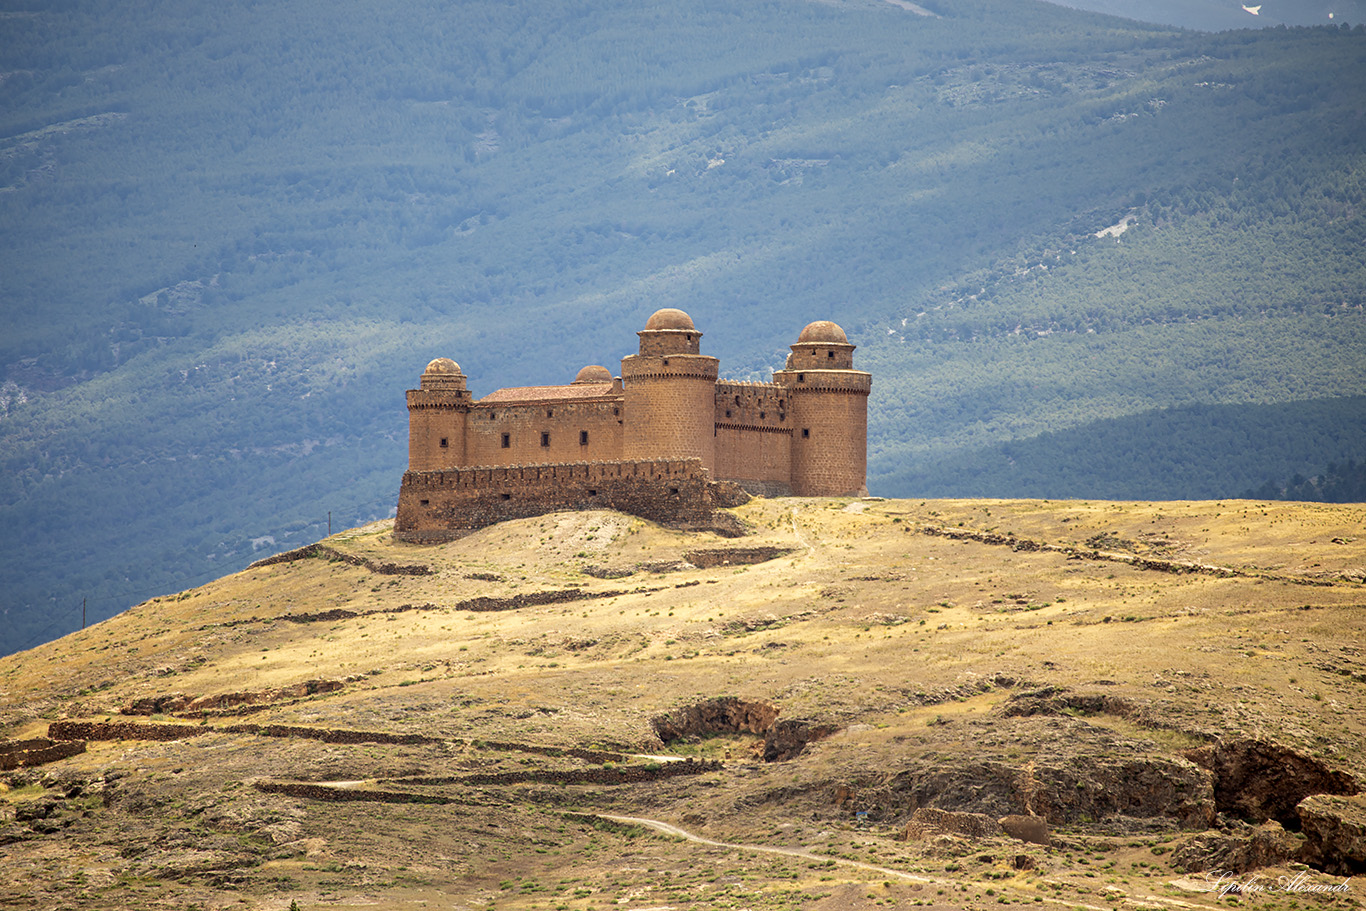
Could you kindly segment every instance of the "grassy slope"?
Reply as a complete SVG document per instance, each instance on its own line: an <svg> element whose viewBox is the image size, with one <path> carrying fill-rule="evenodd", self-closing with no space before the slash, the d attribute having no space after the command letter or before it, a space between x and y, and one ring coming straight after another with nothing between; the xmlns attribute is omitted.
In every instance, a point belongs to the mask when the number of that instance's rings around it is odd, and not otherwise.
<svg viewBox="0 0 1366 911"><path fill-rule="evenodd" d="M401 393L434 353L456 356L480 393L505 384L563 381L584 361L614 364L651 308L679 305L693 314L731 376L763 378L807 319L834 315L860 344L860 365L875 370L870 476L878 493L1012 493L1023 489L1008 469L956 479L943 466L992 460L993 447L1052 431L1112 457L1112 438L1091 422L1190 404L1263 405L1363 394L1361 122L1350 87L1363 64L1360 35L1327 31L1196 36L1021 3L940 2L932 19L883 3L675 4L653 12L605 2L534 13L499 4L416 5L400 20L359 2L319 11L303 0L245 11L176 4L129 9L88 2L60 14L11 15L3 86L5 270L0 520L16 558L0 571L11 648L74 628L85 597L94 617L321 535L329 509L340 527L387 514L403 463ZM1356 439L1344 435L1254 464L1218 490L1218 455L1195 450L1184 464L1204 485L1174 491L1091 470L1113 460L1082 458L1062 489L1129 496L1219 496L1352 454ZM1091 236L1131 213L1138 221L1118 242ZM1316 431L1357 425L1331 414Z"/></svg>
<svg viewBox="0 0 1366 911"><path fill-rule="evenodd" d="M354 677L345 690L239 718L209 719L415 732L454 739L444 746L345 746L220 734L168 743L92 743L87 753L46 769L61 782L123 772L105 805L93 796L67 801L64 829L9 845L0 894L25 906L131 908L162 900L216 907L223 901L399 907L410 901L467 901L519 908L678 904L721 908L740 897L751 908L862 906L865 894L944 907L987 907L997 894L1063 908L1094 901L1101 887L1140 902L1166 897L1214 908L1215 899L1172 887L1171 851L1190 836L1168 826L1106 818L1057 830L1051 851L1007 842L897 842L891 838L911 808L895 802L897 776L920 768L1166 758L1207 738L1268 737L1361 777L1361 612L1365 561L1362 508L1239 501L1183 503L760 500L738 512L757 532L743 543L677 533L611 513L562 514L500 525L441 548L395 546L382 522L328 540L345 553L434 567L427 577L386 576L315 558L236 574L181 595L149 602L90 629L0 662L0 716L10 737L40 735L55 717L108 717L132 697L258 691L318 678ZM720 694L773 701L784 717L836 724L845 731L789 763L753 764L744 738L717 738L683 751L728 760L724 771L634 788L542 785L419 786L420 793L459 795L458 807L333 804L256 793L252 780L364 780L363 787L394 788L393 777L583 768L581 761L479 748L480 740L661 752L648 724L652 715ZM720 841L809 849L927 877L927 884L816 862L698 846L565 820L566 809L660 818ZM922 534L925 525L985 532L1238 568L1245 576L1176 575ZM1022 686L1058 686L1144 705L1148 727L1118 716L1006 718L1000 711L1013 690L979 684L1002 675ZM580 574L583 565L623 568L675 560L689 549L739 544L795 548L792 554L766 563L597 579ZM569 587L618 592L607 598L491 614L452 609L457 600ZM364 611L425 603L424 609L306 624L280 618L336 608ZM1013 872L1005 860L1023 850L1039 869ZM3 795L15 804L41 795L32 787ZM1279 908L1303 897L1269 894L1263 904ZM872 825L855 825L854 807L872 808ZM867 795L842 808L840 793Z"/></svg>

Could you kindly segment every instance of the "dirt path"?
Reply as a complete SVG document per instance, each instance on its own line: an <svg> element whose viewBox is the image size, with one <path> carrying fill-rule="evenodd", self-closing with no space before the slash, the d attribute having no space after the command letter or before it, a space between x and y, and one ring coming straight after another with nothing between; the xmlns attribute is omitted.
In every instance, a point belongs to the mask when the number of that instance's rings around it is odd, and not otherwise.
<svg viewBox="0 0 1366 911"><path fill-rule="evenodd" d="M848 866L910 881L924 883L935 883L941 881L926 877L856 861L820 855L802 849L727 843L705 838L665 822L646 818L600 814L601 818L625 824L640 825L699 844L734 850L790 856L825 864L832 861L838 865Z"/></svg>
<svg viewBox="0 0 1366 911"><path fill-rule="evenodd" d="M960 880L927 877L863 862L813 853L803 849L724 842L706 838L666 822L647 818L596 813L600 818L623 824L643 826L693 843L736 851L773 854L798 858L823 864L832 862L837 865L858 869L911 882L944 885L960 885ZM1174 899L1148 895L1125 894L1123 901L1140 904L1150 904L1196 911L1212 907L1205 904L1195 904ZM1086 911L1112 911L1113 905L1101 906L1055 898L1048 899L1048 903ZM1043 880L1049 884L1057 881Z"/></svg>

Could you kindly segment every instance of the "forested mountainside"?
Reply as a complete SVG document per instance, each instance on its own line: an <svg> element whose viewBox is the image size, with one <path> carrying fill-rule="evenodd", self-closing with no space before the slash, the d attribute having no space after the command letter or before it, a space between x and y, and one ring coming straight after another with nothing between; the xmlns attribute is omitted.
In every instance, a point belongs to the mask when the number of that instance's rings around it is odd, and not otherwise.
<svg viewBox="0 0 1366 911"><path fill-rule="evenodd" d="M1314 26L1346 23L1354 25L1366 22L1366 3L1361 0L1264 0L1258 3L1246 3L1241 0L1052 0L1061 5L1140 21L1208 31L1286 26Z"/></svg>
<svg viewBox="0 0 1366 911"><path fill-rule="evenodd" d="M666 305L688 310L729 377L764 379L808 320L833 317L858 345L857 366L873 371L869 484L875 494L1011 495L1037 491L1042 470L1051 496L1222 497L1360 456L1366 369L1364 166L1366 29L1335 27L1193 33L1019 0L680 2L652 9L620 1L410 3L401 17L375 2L217 4L78 0L58 6L7 4L0 67L0 282L6 325L0 336L0 506L5 650L74 629L85 598L91 620L325 534L391 512L405 457L403 392L434 355L455 357L479 396L501 386L568 381L585 362L615 367L649 312Z"/></svg>

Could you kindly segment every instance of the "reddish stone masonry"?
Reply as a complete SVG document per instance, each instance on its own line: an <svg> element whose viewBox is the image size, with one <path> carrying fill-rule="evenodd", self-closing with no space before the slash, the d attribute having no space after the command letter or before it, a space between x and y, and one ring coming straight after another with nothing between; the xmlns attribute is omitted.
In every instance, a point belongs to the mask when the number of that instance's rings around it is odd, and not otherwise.
<svg viewBox="0 0 1366 911"><path fill-rule="evenodd" d="M853 346L837 324L819 320L803 329L784 366L768 384L718 380L718 359L700 354L701 335L685 312L666 308L653 314L639 333L639 353L623 358L621 377L596 364L582 369L570 385L504 388L475 401L458 364L446 357L433 360L422 375L420 389L409 391L409 466L401 486L394 536L413 543L445 542L496 522L571 509L610 508L680 528L717 527L716 509L740 505L750 496L853 496L865 494L867 406L871 374L853 369Z"/></svg>

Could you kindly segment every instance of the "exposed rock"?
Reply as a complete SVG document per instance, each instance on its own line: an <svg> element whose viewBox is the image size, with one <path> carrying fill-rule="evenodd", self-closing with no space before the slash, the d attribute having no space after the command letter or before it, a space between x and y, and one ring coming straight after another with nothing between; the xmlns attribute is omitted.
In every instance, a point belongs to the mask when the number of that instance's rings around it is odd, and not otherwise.
<svg viewBox="0 0 1366 911"><path fill-rule="evenodd" d="M1022 841L1046 846L1051 843L1047 821L1042 817L1016 814L1003 817L998 820L1000 827L1007 835Z"/></svg>
<svg viewBox="0 0 1366 911"><path fill-rule="evenodd" d="M772 727L778 716L778 709L767 702L744 700L727 695L680 708L652 719L652 726L659 739L665 743L687 736L702 736L721 733L744 733L765 734Z"/></svg>
<svg viewBox="0 0 1366 911"><path fill-rule="evenodd" d="M1214 798L1218 810L1257 824L1273 818L1291 831L1300 829L1300 819L1295 806L1310 795L1321 794L1351 795L1359 792L1359 787L1351 775L1331 769L1320 761L1291 749L1268 741L1244 739L1224 742L1184 752L1183 756L1214 773Z"/></svg>
<svg viewBox="0 0 1366 911"><path fill-rule="evenodd" d="M793 553L793 548L775 547L763 547L712 549L697 550L688 552L684 555L687 562L693 566L703 569L726 565L750 565L769 561Z"/></svg>
<svg viewBox="0 0 1366 911"><path fill-rule="evenodd" d="M743 700L727 695L680 708L652 719L652 726L657 736L665 743L682 738L731 733L750 733L767 735L759 753L766 762L784 761L798 756L808 743L823 739L839 730L838 726L803 720L777 720L779 710L767 702Z"/></svg>
<svg viewBox="0 0 1366 911"><path fill-rule="evenodd" d="M818 724L813 722L801 720L784 720L775 722L769 729L763 746L761 755L765 762L785 761L794 758L802 753L808 743L824 739L839 730L838 726Z"/></svg>
<svg viewBox="0 0 1366 911"><path fill-rule="evenodd" d="M1002 828L998 822L989 816L977 813L949 811L931 808L919 808L912 814L911 818L897 835L898 840L919 840L939 834L952 834L975 838L993 837L1001 834Z"/></svg>
<svg viewBox="0 0 1366 911"><path fill-rule="evenodd" d="M1278 822L1269 821L1254 828L1246 827L1240 832L1208 832L1197 835L1172 854L1172 865L1183 872L1214 871L1240 873L1264 867L1281 865L1294 858L1300 849L1300 840L1285 830Z"/></svg>
<svg viewBox="0 0 1366 911"><path fill-rule="evenodd" d="M1296 807L1306 840L1301 853L1301 860L1330 874L1348 876L1366 873L1366 797L1315 795L1304 800Z"/></svg>
<svg viewBox="0 0 1366 911"><path fill-rule="evenodd" d="M1115 817L1168 818L1184 829L1203 829L1212 824L1216 815L1210 774L1191 762L1153 757L1116 760L1078 755L1067 762L1049 766L1039 766L1021 773L1022 808L1044 817L1053 825Z"/></svg>
<svg viewBox="0 0 1366 911"><path fill-rule="evenodd" d="M1180 827L1203 830L1213 822L1215 814L1210 773L1187 761L1145 756L1123 759L1099 758L1085 754L1059 757L1048 764L1035 763L1023 768L992 761L949 765L927 763L901 772L881 785L860 788L854 801L856 807L880 819L922 807L992 814L993 818L1017 815L1040 817L1050 826L1105 821L1112 825L1123 820L1127 828Z"/></svg>

